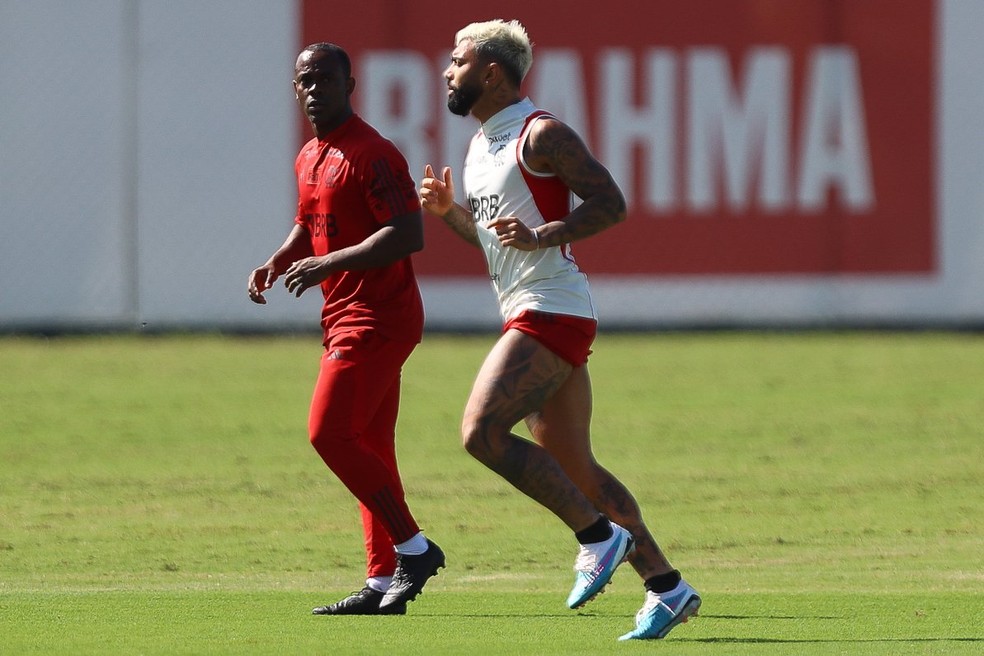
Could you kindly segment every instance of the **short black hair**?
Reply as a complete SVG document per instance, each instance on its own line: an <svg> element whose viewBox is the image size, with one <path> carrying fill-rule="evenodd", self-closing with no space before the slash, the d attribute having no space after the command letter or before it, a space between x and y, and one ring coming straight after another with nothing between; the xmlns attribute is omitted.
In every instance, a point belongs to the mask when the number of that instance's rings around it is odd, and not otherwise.
<svg viewBox="0 0 984 656"><path fill-rule="evenodd" d="M351 77L352 70L350 57L342 47L336 44L328 42L319 42L307 46L302 52L325 52L334 56L341 66L343 74L347 78Z"/></svg>

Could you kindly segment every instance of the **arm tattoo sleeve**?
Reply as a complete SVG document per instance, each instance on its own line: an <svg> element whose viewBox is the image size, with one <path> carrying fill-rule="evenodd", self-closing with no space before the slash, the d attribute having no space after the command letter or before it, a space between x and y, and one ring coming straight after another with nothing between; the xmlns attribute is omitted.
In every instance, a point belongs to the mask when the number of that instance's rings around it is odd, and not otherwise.
<svg viewBox="0 0 984 656"><path fill-rule="evenodd" d="M608 171L590 152L578 135L569 127L555 120L546 120L531 144L534 156L547 163L550 168L583 202L564 219L564 228L551 233L550 245L557 245L589 237L626 219L626 203L622 193Z"/></svg>
<svg viewBox="0 0 984 656"><path fill-rule="evenodd" d="M456 203L455 203L447 213L441 217L448 226L456 233L466 241L477 247L480 246L475 225L472 214Z"/></svg>

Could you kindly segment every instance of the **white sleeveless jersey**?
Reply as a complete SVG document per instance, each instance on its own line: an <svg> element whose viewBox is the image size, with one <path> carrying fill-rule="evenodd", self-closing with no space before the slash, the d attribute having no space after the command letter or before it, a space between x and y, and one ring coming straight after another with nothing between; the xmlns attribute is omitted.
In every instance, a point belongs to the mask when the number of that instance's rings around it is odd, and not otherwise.
<svg viewBox="0 0 984 656"><path fill-rule="evenodd" d="M514 318L526 309L596 319L586 277L577 267L568 244L531 251L502 246L489 224L492 219L509 216L517 217L531 229L566 216L571 209L571 192L556 176L532 171L523 160L522 151L529 128L539 118L551 115L537 109L528 98L502 110L484 123L471 141L463 169L463 189L476 226L478 238L486 257L493 286L498 298L500 312L504 321Z"/></svg>

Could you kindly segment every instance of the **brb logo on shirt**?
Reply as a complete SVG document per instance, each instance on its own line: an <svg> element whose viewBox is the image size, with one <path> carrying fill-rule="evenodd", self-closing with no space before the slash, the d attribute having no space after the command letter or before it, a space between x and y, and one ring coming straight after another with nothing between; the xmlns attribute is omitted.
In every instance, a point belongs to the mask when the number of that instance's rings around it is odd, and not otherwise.
<svg viewBox="0 0 984 656"><path fill-rule="evenodd" d="M489 196L469 197L469 202L471 209L474 222L485 221L495 219L498 215L500 198L498 194L493 194Z"/></svg>
<svg viewBox="0 0 984 656"><path fill-rule="evenodd" d="M314 237L332 237L336 236L338 232L335 215L322 213L310 213L305 215L305 220L309 223L311 232Z"/></svg>

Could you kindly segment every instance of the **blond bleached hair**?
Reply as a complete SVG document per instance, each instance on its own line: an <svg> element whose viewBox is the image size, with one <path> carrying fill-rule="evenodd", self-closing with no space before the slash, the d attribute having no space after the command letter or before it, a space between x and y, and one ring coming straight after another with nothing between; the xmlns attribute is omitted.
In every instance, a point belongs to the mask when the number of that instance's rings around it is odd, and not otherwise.
<svg viewBox="0 0 984 656"><path fill-rule="evenodd" d="M518 87L532 66L532 44L524 26L517 20L506 21L501 19L471 23L457 32L455 39L455 46L468 39L474 44L476 53L480 59L497 63L502 67L512 82Z"/></svg>

